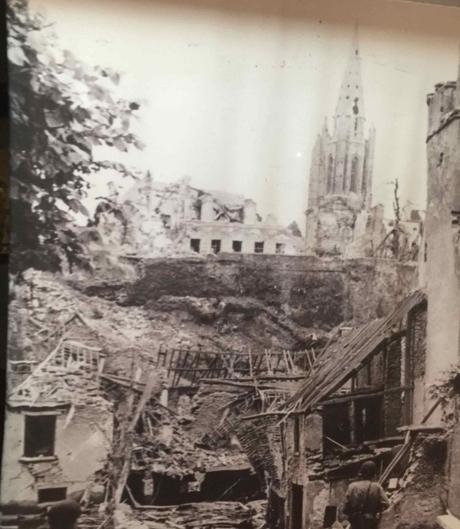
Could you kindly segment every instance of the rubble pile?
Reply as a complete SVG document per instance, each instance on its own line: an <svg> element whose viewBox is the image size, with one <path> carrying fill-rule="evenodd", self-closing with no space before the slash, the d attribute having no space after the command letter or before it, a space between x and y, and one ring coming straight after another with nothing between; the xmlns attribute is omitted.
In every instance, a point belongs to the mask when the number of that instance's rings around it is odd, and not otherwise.
<svg viewBox="0 0 460 529"><path fill-rule="evenodd" d="M97 332L109 354L106 362L122 374L133 354L154 357L162 344L183 349L196 347L225 352L239 350L260 350L268 347L291 348L311 335L305 330L296 325L283 313L249 298L239 301L233 298L209 300L203 298L170 296L156 302L140 304L126 303L120 293L129 283L98 283L99 288L92 288L92 279L70 283L62 277L46 272L29 269L23 275L21 281L11 286L11 301L9 307L10 323L9 360L42 361L56 345L56 340L65 323L78 311Z"/></svg>
<svg viewBox="0 0 460 529"><path fill-rule="evenodd" d="M427 433L419 432L404 469L404 473L398 481L398 487L391 495L391 508L384 513L381 524L384 529L399 526L414 527L423 524L425 528L433 529L437 527L436 517L444 513L447 497L447 486L445 468L447 464L448 442L448 435L442 432L434 433Z"/></svg>
<svg viewBox="0 0 460 529"><path fill-rule="evenodd" d="M80 366L70 369L66 367L56 366L46 366L46 372L44 369L40 372L31 374L27 381L17 388L10 400L13 405L28 404L31 400L35 402L39 400L42 404L45 402L55 404L71 404L75 406L82 406L95 405L111 414L111 406L109 402L102 397L99 387L92 374L87 372Z"/></svg>
<svg viewBox="0 0 460 529"><path fill-rule="evenodd" d="M143 427L143 432L137 434L134 441L132 470L138 470L147 468L156 473L181 479L188 476L196 478L209 469L216 467L228 467L243 466L250 467L246 455L236 448L230 450L225 448L209 450L199 445L198 438L187 429L187 425L194 417L178 417L164 408L148 406L145 411L142 419Z"/></svg>
<svg viewBox="0 0 460 529"><path fill-rule="evenodd" d="M237 502L221 502L207 502L186 504L168 507L150 507L142 510L138 509L131 510L125 505L121 506L115 516L116 521L115 529L221 529L258 529L263 527L255 517L260 515L255 507Z"/></svg>
<svg viewBox="0 0 460 529"><path fill-rule="evenodd" d="M311 472L312 479L318 478L322 478L343 472L347 473L354 468L358 469L362 463L370 460L377 461L389 461L396 448L392 447L375 447L369 446L367 447L358 447L352 450L345 450L341 453L334 454L333 456L323 457L323 455L313 455L308 457L307 461L307 465ZM402 445L395 445L397 447Z"/></svg>

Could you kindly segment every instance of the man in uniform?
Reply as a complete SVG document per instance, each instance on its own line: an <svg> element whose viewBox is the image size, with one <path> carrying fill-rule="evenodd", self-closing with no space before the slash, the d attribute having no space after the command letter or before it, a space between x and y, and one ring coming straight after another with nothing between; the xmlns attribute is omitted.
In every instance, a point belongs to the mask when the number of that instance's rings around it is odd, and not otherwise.
<svg viewBox="0 0 460 529"><path fill-rule="evenodd" d="M377 468L374 462L369 461L362 464L359 474L359 479L350 484L347 491L345 504L343 508L343 512L347 517L350 523L352 529L377 529L381 514L389 505L388 499L380 484L374 481L377 472Z"/></svg>

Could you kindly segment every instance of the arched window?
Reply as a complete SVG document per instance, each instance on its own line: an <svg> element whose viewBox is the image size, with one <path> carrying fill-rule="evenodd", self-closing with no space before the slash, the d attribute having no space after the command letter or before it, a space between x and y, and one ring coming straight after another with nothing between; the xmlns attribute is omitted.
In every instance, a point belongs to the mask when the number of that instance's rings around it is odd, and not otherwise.
<svg viewBox="0 0 460 529"><path fill-rule="evenodd" d="M332 193L333 191L333 179L334 163L333 156L329 155L328 161L327 174L327 193Z"/></svg>
<svg viewBox="0 0 460 529"><path fill-rule="evenodd" d="M351 168L350 183L350 191L356 193L358 189L358 178L359 160L358 156L354 156L352 160Z"/></svg>

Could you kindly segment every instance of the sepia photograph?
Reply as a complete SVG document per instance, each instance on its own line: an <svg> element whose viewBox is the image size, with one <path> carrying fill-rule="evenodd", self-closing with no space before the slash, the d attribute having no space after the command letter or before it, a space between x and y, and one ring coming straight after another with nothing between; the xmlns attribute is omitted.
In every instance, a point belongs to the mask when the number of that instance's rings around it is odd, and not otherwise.
<svg viewBox="0 0 460 529"><path fill-rule="evenodd" d="M0 489L1 529L460 529L460 7L393 0L7 0L10 183L0 186L2 252L9 252L6 394ZM0 157L7 158L7 146L0 144Z"/></svg>

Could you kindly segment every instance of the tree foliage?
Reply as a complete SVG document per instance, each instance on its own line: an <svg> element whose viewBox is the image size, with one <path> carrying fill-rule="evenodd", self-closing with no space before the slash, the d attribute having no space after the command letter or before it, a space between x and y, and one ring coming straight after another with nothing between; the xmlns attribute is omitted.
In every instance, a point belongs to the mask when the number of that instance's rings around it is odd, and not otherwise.
<svg viewBox="0 0 460 529"><path fill-rule="evenodd" d="M135 135L130 131L133 117L139 107L138 103L126 101L116 96L119 74L100 67L90 67L77 60L71 52L60 49L43 17L30 14L26 0L11 0L8 9L8 55L10 64L11 154L12 268L18 271L31 267L55 271L60 269L63 257L71 269L76 266L88 267L90 261L72 219L72 212L88 215L83 203L88 189L95 178L102 178L101 170L112 168L121 173L128 171L122 164L100 159L97 155L97 147L108 147L123 152L142 147Z"/></svg>

